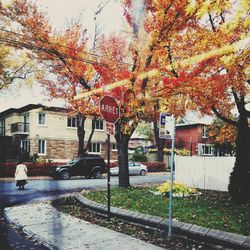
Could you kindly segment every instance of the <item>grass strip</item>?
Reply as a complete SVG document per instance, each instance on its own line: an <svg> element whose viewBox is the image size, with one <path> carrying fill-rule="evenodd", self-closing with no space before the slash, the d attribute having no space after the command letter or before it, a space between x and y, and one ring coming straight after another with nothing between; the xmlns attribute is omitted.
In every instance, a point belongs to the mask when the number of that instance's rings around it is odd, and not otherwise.
<svg viewBox="0 0 250 250"><path fill-rule="evenodd" d="M246 205L237 205L232 202L227 192L223 192L203 190L201 194L193 196L173 198L173 218L179 221L194 224L208 228L211 228L220 230L250 236L250 204ZM127 189L121 188L115 188L111 189L111 206L118 207L138 212L168 218L168 202L169 200L167 196L157 195L152 194L150 191L156 191L155 187L132 187ZM107 191L91 191L82 194L87 198L100 203L107 204Z"/></svg>

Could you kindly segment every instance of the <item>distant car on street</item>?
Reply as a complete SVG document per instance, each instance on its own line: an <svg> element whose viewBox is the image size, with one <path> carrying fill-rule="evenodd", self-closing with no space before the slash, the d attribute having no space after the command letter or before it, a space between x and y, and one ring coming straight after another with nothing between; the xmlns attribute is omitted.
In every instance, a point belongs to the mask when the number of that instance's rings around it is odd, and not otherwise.
<svg viewBox="0 0 250 250"><path fill-rule="evenodd" d="M129 162L129 175L143 175L143 176L147 174L148 171L147 166L139 162ZM119 167L112 167L114 168L110 168L110 174L113 175L119 175Z"/></svg>
<svg viewBox="0 0 250 250"><path fill-rule="evenodd" d="M54 179L61 179L65 180L70 179L71 176L84 176L87 178L101 178L103 173L107 172L106 168L106 164L104 160L101 156L97 155L87 155L85 156L80 158L74 159L70 161L65 165L60 166L56 166L52 168L51 174Z"/></svg>

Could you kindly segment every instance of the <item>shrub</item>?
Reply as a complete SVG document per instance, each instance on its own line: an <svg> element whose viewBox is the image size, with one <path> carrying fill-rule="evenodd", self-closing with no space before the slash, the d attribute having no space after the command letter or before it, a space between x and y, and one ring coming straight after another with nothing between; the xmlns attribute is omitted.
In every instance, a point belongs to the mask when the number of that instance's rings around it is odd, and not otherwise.
<svg viewBox="0 0 250 250"><path fill-rule="evenodd" d="M26 162L24 163L27 167L28 171L28 176L48 176L52 167L62 165L62 163L55 163L57 162L49 163L41 163L35 162L37 163L30 162ZM4 162L0 163L0 177L14 177L14 174L16 169L17 163L15 162Z"/></svg>
<svg viewBox="0 0 250 250"><path fill-rule="evenodd" d="M147 161L147 157L145 155L142 147L137 147L134 152L134 153L131 158L130 161L141 162L145 162Z"/></svg>
<svg viewBox="0 0 250 250"><path fill-rule="evenodd" d="M142 162L142 164L146 165L148 169L149 172L157 172L166 171L166 164L162 162Z"/></svg>
<svg viewBox="0 0 250 250"><path fill-rule="evenodd" d="M175 147L174 151L176 155L187 156L191 155L190 154L190 151L185 149L176 149ZM169 155L171 154L171 149L167 148L164 148L164 154ZM152 152L156 153L158 151L157 148L153 148L149 150L149 153L154 153Z"/></svg>
<svg viewBox="0 0 250 250"><path fill-rule="evenodd" d="M173 196L177 197L181 197L190 195L198 192L197 191L197 190L193 188L190 188L183 184L175 182L173 182L173 189L172 187ZM157 190L161 193L165 195L169 194L170 190L170 182L166 182L164 183L158 187L157 186Z"/></svg>

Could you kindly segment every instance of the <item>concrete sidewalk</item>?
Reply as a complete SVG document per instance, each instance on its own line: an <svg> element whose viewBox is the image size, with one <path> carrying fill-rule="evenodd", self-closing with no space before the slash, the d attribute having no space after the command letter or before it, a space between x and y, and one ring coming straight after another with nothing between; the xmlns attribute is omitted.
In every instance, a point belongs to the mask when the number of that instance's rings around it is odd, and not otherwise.
<svg viewBox="0 0 250 250"><path fill-rule="evenodd" d="M13 224L15 227L21 229L29 237L37 240L50 249L71 250L86 250L95 250L99 249L106 250L128 250L126 249L133 250L156 250L161 248L118 232L96 225L90 223L60 212L51 206L49 202L35 202L37 203L32 203L6 208L4 212L5 217L9 223Z"/></svg>

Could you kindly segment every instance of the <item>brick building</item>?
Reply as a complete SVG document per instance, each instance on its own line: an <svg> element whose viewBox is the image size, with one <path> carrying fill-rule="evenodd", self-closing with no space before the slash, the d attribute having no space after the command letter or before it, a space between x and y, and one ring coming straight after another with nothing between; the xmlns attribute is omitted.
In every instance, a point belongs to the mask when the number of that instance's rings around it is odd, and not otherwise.
<svg viewBox="0 0 250 250"><path fill-rule="evenodd" d="M178 124L176 125L176 129L175 146L178 148L182 148L190 151L190 155L209 156L215 155L214 143L212 139L208 137L208 126L207 124L199 123L194 123L192 124Z"/></svg>
<svg viewBox="0 0 250 250"><path fill-rule="evenodd" d="M6 137L11 144L10 147L14 145L18 147L23 152L27 152L31 156L37 153L40 159L52 160L56 161L66 159L71 159L77 156L78 143L76 119L76 116L69 116L66 109L55 107L49 107L38 104L31 104L18 108L10 108L0 113L0 142L1 148L6 147ZM89 153L99 154L106 158L106 144L105 121L98 119L95 125L95 130L89 150ZM117 154L115 138L111 135L111 159L117 159ZM87 118L85 122L85 140L87 140L91 131L92 123L91 119Z"/></svg>

